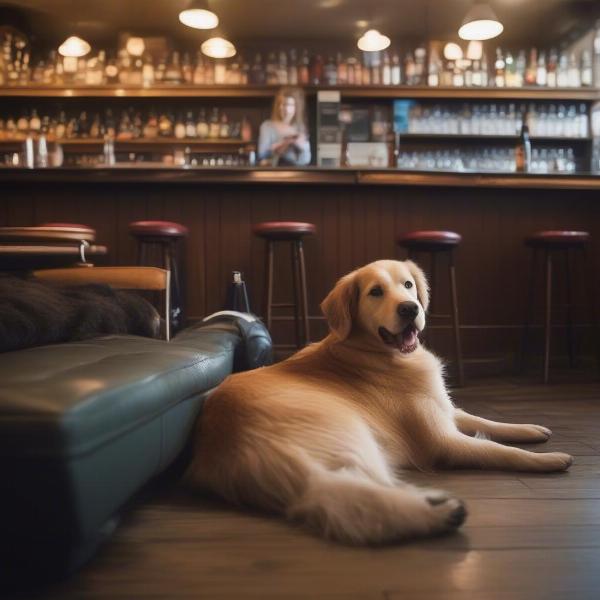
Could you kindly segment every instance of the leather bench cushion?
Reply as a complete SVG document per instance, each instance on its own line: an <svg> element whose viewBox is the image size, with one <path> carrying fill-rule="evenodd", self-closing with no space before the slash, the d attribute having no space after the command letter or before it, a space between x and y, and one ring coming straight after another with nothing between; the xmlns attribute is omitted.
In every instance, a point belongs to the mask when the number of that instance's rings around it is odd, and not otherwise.
<svg viewBox="0 0 600 600"><path fill-rule="evenodd" d="M224 323L185 330L171 342L130 336L110 336L88 341L39 347L0 355L0 456L62 458L78 456L87 453L144 424L186 399L203 393L218 385L232 370L235 347L240 340L236 325Z"/></svg>

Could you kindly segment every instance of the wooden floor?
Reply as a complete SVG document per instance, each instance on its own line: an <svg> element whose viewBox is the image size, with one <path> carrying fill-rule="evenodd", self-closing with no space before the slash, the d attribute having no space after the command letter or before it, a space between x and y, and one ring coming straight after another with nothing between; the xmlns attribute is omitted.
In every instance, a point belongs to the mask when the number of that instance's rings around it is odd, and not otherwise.
<svg viewBox="0 0 600 600"><path fill-rule="evenodd" d="M600 384L596 382L543 385L506 379L476 383L453 394L457 404L481 415L499 420L539 423L553 428L553 439L535 450L565 450L575 456L575 464L567 474L539 475L492 472L461 472L409 475L412 481L449 490L466 500L469 516L459 534L383 548L347 548L317 539L274 518L234 511L214 499L197 499L173 483L153 491L126 516L116 534L89 565L68 581L32 597L70 599L191 598L363 598L403 600L467 598L471 600L600 599Z"/></svg>

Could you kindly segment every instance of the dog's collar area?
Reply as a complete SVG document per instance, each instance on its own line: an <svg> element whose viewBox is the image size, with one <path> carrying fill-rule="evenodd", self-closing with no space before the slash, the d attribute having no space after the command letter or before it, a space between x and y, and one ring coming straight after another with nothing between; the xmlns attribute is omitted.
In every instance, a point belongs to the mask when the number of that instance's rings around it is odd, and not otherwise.
<svg viewBox="0 0 600 600"><path fill-rule="evenodd" d="M379 327L378 332L382 340L386 345L394 347L404 354L412 353L418 347L418 330L414 323L410 323L402 330L398 333L394 334L384 327Z"/></svg>

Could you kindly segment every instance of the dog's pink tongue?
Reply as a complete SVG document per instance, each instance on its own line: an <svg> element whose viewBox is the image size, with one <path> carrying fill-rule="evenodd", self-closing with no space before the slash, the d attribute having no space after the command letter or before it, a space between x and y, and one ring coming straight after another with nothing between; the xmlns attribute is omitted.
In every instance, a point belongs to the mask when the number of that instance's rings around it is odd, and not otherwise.
<svg viewBox="0 0 600 600"><path fill-rule="evenodd" d="M412 346L416 343L417 339L417 332L415 328L411 328L407 331L402 333L402 343L403 347L407 347L407 348Z"/></svg>

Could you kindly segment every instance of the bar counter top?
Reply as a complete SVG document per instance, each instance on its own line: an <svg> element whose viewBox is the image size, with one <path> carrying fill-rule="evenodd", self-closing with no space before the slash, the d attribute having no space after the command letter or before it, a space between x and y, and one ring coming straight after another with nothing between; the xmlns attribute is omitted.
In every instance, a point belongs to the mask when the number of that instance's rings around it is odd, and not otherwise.
<svg viewBox="0 0 600 600"><path fill-rule="evenodd" d="M142 183L157 183L281 184L381 185L535 189L600 189L600 174L586 173L564 174L538 174L475 172L405 171L393 169L358 169L348 168L326 169L314 167L303 168L213 167L166 167L139 163L106 167L69 167L34 169L14 167L0 167L0 182L39 182Z"/></svg>

